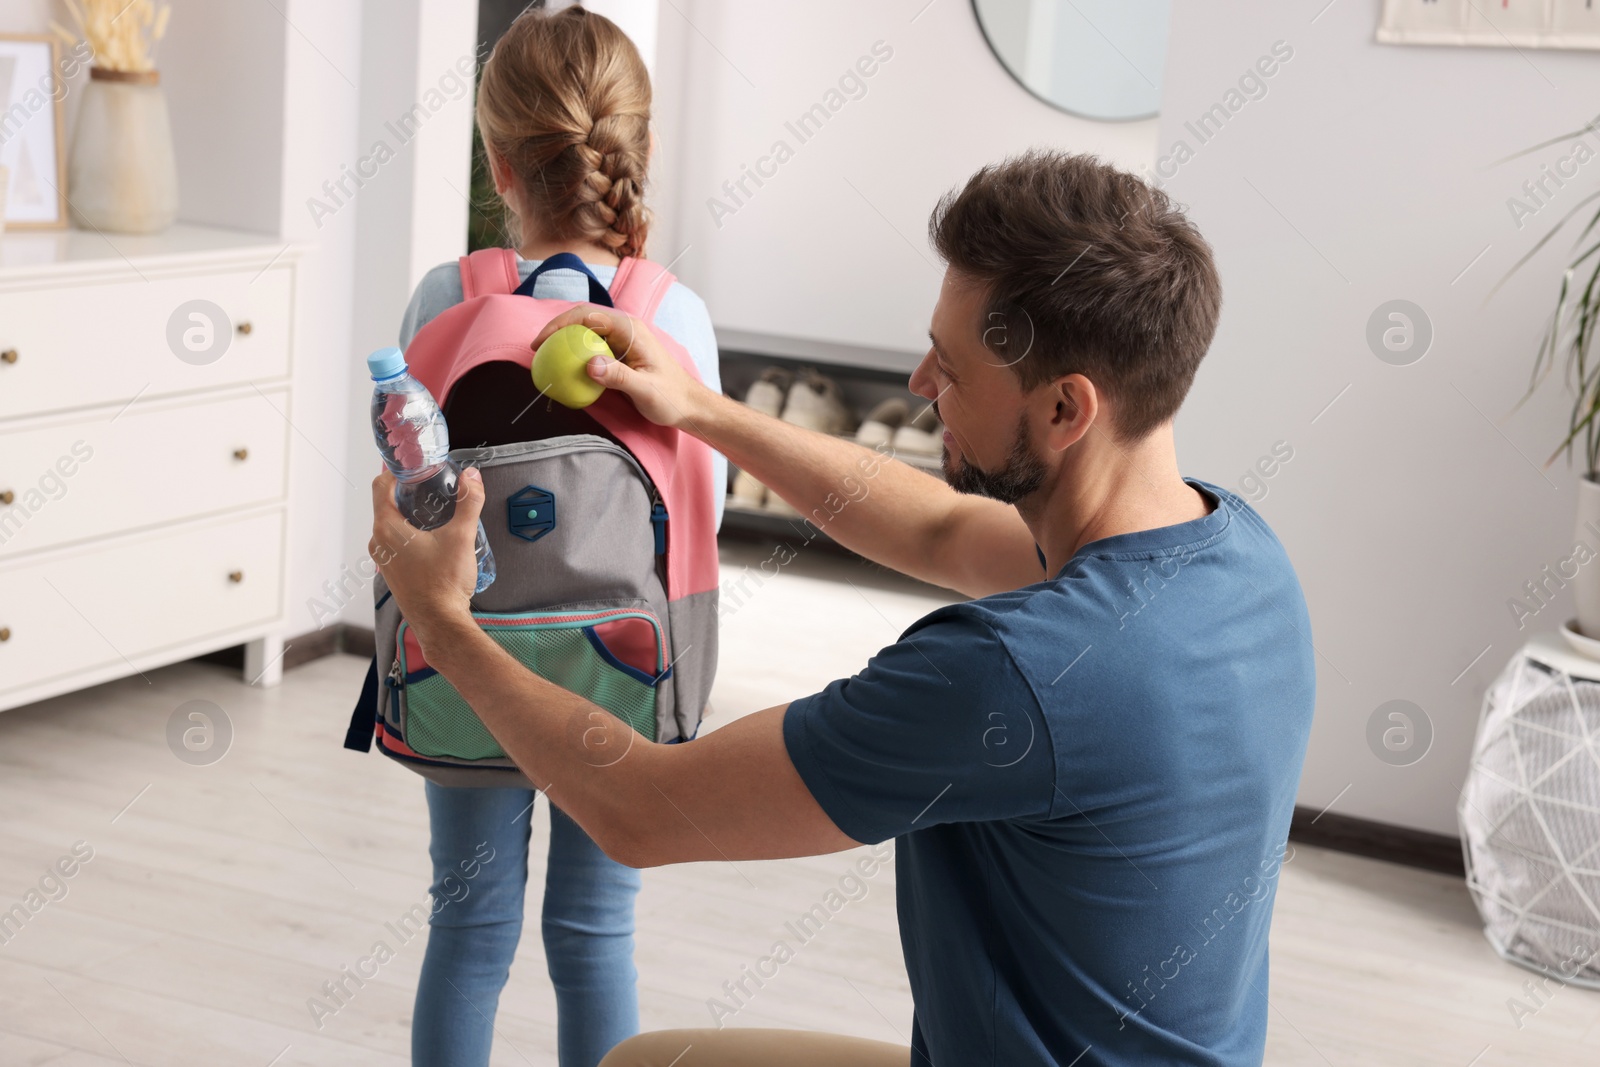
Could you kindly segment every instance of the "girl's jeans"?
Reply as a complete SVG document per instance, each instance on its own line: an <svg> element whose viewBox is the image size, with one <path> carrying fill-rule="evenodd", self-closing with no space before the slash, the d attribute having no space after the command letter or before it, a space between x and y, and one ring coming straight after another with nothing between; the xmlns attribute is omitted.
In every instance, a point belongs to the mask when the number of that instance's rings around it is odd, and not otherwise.
<svg viewBox="0 0 1600 1067"><path fill-rule="evenodd" d="M427 781L435 907L415 1003L412 1037L414 1067L481 1067L488 1064L497 1006L521 934L534 791L516 788L446 788ZM634 901L640 886L640 873L609 859L575 822L550 805L551 826L541 928L549 973L557 999L559 1067L594 1067L612 1046L638 1032L636 973L633 963Z"/></svg>

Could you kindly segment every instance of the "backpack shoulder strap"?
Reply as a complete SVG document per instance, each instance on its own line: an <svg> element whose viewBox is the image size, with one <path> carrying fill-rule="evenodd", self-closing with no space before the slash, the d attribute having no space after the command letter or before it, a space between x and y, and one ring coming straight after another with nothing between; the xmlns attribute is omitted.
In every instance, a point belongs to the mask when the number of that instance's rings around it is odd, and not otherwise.
<svg viewBox="0 0 1600 1067"><path fill-rule="evenodd" d="M686 434L650 423L624 395L608 389L586 411L625 446L639 462L661 496L665 507L668 602L718 589L714 500L721 489L715 485L710 446ZM697 381L701 372L687 350L653 322L659 304L676 279L668 270L648 260L624 258L609 289L616 307L644 320L669 354Z"/></svg>
<svg viewBox="0 0 1600 1067"><path fill-rule="evenodd" d="M647 322L653 322L661 300L677 279L662 266L649 260L627 257L620 263L610 288L612 298L616 306Z"/></svg>
<svg viewBox="0 0 1600 1067"><path fill-rule="evenodd" d="M464 301L487 295L513 293L520 281L515 250L507 248L493 248L481 250L459 258L460 270Z"/></svg>
<svg viewBox="0 0 1600 1067"><path fill-rule="evenodd" d="M378 677L377 660L375 655L364 680L362 690L352 714L344 744L345 748L363 752L370 751L378 715Z"/></svg>

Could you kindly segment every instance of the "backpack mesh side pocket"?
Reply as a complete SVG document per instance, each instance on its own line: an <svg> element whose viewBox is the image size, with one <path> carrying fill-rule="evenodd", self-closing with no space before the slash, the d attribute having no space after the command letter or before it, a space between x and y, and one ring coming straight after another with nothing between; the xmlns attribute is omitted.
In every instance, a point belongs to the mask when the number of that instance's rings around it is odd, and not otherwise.
<svg viewBox="0 0 1600 1067"><path fill-rule="evenodd" d="M648 613L635 609L581 613L537 612L507 614L475 613L475 618L491 638L531 671L597 704L646 737L655 736L657 686L670 675L659 623ZM415 643L406 641L406 624L401 624L398 644L402 674L401 727L405 743L420 755L468 760L501 759L507 755L462 696L444 676L416 660ZM624 662L600 634L600 627L631 623L647 624L654 643L654 671Z"/></svg>

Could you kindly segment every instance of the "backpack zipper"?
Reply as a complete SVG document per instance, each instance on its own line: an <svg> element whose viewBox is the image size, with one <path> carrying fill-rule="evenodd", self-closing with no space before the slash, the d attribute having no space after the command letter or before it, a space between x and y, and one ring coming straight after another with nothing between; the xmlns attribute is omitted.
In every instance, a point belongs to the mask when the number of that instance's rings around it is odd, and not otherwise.
<svg viewBox="0 0 1600 1067"><path fill-rule="evenodd" d="M642 618L649 622L655 635L657 680L663 680L671 664L667 662L662 621L648 611L636 608L605 608L570 611L542 609L510 612L472 612L473 619L484 630L525 627L536 629L551 627L585 629L600 623L628 618ZM404 658L405 652L405 633L410 624L403 617L396 630L397 657L387 681L393 689L402 690L406 687Z"/></svg>
<svg viewBox="0 0 1600 1067"><path fill-rule="evenodd" d="M574 434L528 442L479 448L451 449L450 456L462 464L480 466L487 461L520 459L538 453L544 453L552 456L581 451L607 451L623 457L636 471L638 476L646 483L655 499L655 486L635 456L621 445L597 435L585 434Z"/></svg>

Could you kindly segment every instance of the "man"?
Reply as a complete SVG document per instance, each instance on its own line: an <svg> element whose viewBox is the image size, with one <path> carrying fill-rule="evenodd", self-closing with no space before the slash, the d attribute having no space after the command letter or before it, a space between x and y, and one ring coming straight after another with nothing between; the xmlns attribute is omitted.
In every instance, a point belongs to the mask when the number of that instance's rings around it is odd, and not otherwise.
<svg viewBox="0 0 1600 1067"><path fill-rule="evenodd" d="M1260 1064L1264 1052L1269 917L1313 708L1314 672L1305 601L1282 546L1239 497L1179 475L1172 422L1215 331L1221 289L1208 245L1162 193L1089 157L1039 152L983 169L936 207L929 231L948 267L932 319L931 347L910 381L943 418L946 483L857 446L771 419L693 383L634 321L597 308L576 308L545 331L582 320L607 335L623 362L594 362L590 375L629 396L649 419L703 438L802 512L827 517L843 495L853 501L826 520L829 535L870 559L976 599L932 612L850 678L682 745L653 745L587 701L529 673L478 630L468 610L481 482L467 478L453 523L419 534L394 509L389 475L375 480L373 555L426 651L520 766L614 858L631 865L815 855L895 838L901 933L915 1006L911 1048L823 1035L735 1029L644 1034L613 1049L606 1065L785 1065Z"/></svg>

